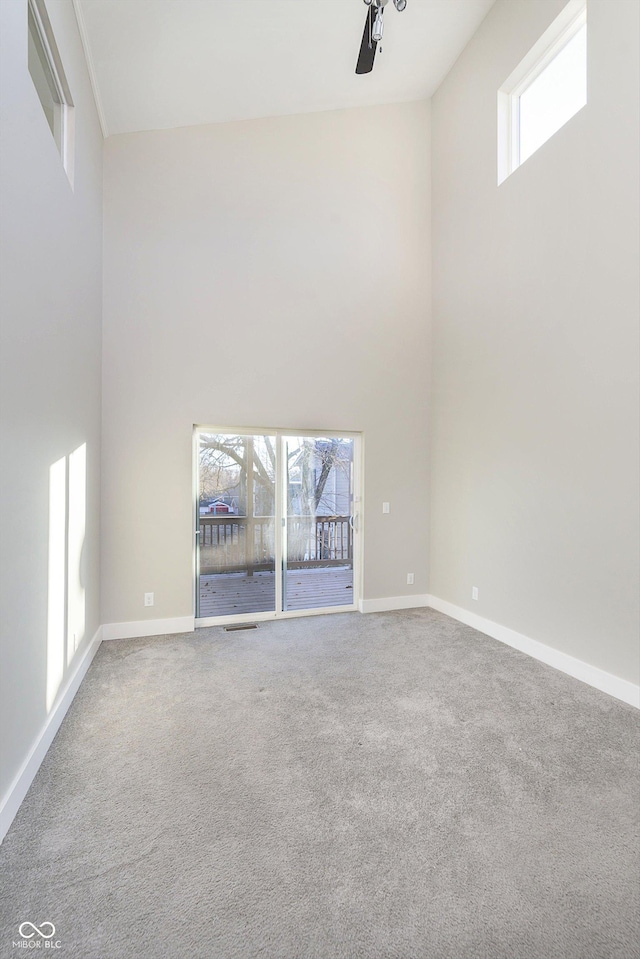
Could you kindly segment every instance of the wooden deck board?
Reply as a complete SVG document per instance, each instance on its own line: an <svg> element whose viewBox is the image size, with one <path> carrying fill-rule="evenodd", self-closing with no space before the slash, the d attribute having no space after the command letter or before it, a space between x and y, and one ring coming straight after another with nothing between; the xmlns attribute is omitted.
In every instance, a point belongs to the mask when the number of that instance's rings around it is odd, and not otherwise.
<svg viewBox="0 0 640 959"><path fill-rule="evenodd" d="M275 603L275 572L256 572L251 578L243 573L232 573L204 575L200 579L200 617L224 616L273 610ZM298 610L331 606L351 605L353 601L353 570L349 567L330 567L332 568L292 570L287 573L287 610Z"/></svg>

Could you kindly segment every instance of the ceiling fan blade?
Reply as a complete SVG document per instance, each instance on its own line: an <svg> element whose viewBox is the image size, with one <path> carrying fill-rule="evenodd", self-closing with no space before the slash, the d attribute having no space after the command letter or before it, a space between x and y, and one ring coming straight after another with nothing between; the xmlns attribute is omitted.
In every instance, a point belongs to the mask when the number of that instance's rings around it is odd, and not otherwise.
<svg viewBox="0 0 640 959"><path fill-rule="evenodd" d="M373 26L375 9L373 2L368 8L360 50L355 70L356 74L365 74L372 71L377 44L374 40L370 39L373 30Z"/></svg>

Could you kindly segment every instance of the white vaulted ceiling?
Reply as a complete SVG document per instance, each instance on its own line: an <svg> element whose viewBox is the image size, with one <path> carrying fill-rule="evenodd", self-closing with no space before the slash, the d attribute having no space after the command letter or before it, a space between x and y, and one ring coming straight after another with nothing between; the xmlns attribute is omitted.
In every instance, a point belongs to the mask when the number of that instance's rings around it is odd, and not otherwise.
<svg viewBox="0 0 640 959"><path fill-rule="evenodd" d="M389 1L385 14L383 53L377 55L373 73L357 77L354 72L366 15L363 0L74 0L107 130L111 134L404 101L429 97L456 59L495 0L408 0L407 9L400 15Z"/></svg>

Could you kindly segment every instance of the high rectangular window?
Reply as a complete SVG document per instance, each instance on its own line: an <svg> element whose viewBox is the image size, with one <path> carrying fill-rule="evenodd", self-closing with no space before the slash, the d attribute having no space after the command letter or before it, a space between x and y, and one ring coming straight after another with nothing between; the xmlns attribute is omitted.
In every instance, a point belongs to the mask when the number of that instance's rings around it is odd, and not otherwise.
<svg viewBox="0 0 640 959"><path fill-rule="evenodd" d="M577 113L587 103L587 29L585 0L571 0L510 76L498 93L498 184L524 162Z"/></svg>
<svg viewBox="0 0 640 959"><path fill-rule="evenodd" d="M64 167L71 182L73 178L73 103L57 47L43 0L28 0L28 69L32 79L47 122L63 161Z"/></svg>

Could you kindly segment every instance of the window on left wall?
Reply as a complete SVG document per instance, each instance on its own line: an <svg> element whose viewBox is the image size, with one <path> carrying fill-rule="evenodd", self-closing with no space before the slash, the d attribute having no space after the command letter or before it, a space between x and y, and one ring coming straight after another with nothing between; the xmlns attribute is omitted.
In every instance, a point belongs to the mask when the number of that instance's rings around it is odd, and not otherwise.
<svg viewBox="0 0 640 959"><path fill-rule="evenodd" d="M48 125L62 159L63 165L70 181L73 185L73 121L74 117L73 102L44 2L44 0L29 0L27 7L28 13L28 68Z"/></svg>

